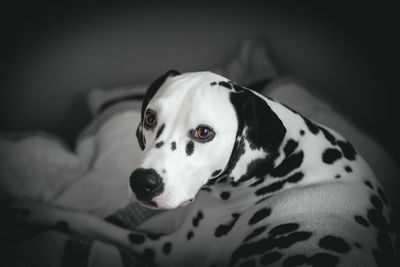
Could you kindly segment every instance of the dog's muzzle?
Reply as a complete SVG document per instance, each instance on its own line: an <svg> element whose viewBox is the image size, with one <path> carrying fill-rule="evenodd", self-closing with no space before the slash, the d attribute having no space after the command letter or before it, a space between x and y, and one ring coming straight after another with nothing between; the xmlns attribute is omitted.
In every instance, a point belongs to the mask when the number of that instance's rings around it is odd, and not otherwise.
<svg viewBox="0 0 400 267"><path fill-rule="evenodd" d="M162 192L163 192L164 188L164 184L160 175L153 169L149 169L139 168L132 173L130 177L130 186L132 190L135 194L138 200L155 207L155 203L151 200Z"/></svg>

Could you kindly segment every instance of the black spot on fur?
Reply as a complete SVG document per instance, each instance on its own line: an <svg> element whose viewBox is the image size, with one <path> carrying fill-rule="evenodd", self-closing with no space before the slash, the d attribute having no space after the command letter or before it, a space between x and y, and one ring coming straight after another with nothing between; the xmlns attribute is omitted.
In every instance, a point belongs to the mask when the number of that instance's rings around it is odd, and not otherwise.
<svg viewBox="0 0 400 267"><path fill-rule="evenodd" d="M297 223L287 223L276 226L269 231L269 235L274 236L282 235L295 231L299 228L299 224Z"/></svg>
<svg viewBox="0 0 400 267"><path fill-rule="evenodd" d="M212 171L211 177L214 177L218 175L218 174L223 170L219 169L217 170L213 172Z"/></svg>
<svg viewBox="0 0 400 267"><path fill-rule="evenodd" d="M342 177L340 176L342 175L338 174L336 176L335 174L335 179L338 179Z"/></svg>
<svg viewBox="0 0 400 267"><path fill-rule="evenodd" d="M161 141L155 144L156 149L157 148L161 148L164 144L164 143L165 142Z"/></svg>
<svg viewBox="0 0 400 267"><path fill-rule="evenodd" d="M271 171L271 175L275 177L282 177L288 174L292 171L302 165L304 155L303 151L299 151L298 153L293 154L290 156L286 158L275 168Z"/></svg>
<svg viewBox="0 0 400 267"><path fill-rule="evenodd" d="M366 227L369 227L370 225L368 221L363 217L359 215L355 215L354 218L356 222Z"/></svg>
<svg viewBox="0 0 400 267"><path fill-rule="evenodd" d="M145 236L142 234L135 233L132 233L128 234L128 237L131 242L135 244L142 244L145 240Z"/></svg>
<svg viewBox="0 0 400 267"><path fill-rule="evenodd" d="M230 184L232 187L236 187L239 186L240 183L235 181L231 181Z"/></svg>
<svg viewBox="0 0 400 267"><path fill-rule="evenodd" d="M192 219L192 225L195 227L197 227L199 223L199 221L196 217Z"/></svg>
<svg viewBox="0 0 400 267"><path fill-rule="evenodd" d="M367 181L364 182L365 185L372 189L373 189L373 186L371 182L367 180Z"/></svg>
<svg viewBox="0 0 400 267"><path fill-rule="evenodd" d="M342 238L330 235L324 237L319 240L319 246L322 248L334 251L340 253L348 253L350 250L350 245L343 239Z"/></svg>
<svg viewBox="0 0 400 267"><path fill-rule="evenodd" d="M265 180L264 176L263 178L259 178L253 183L249 185L252 187L254 187L258 185L263 183Z"/></svg>
<svg viewBox="0 0 400 267"><path fill-rule="evenodd" d="M211 82L210 85L213 86L217 85L217 82Z"/></svg>
<svg viewBox="0 0 400 267"><path fill-rule="evenodd" d="M240 245L233 253L231 257L229 266L234 266L234 264L242 258L246 258L253 255L261 254L264 252L269 250L271 246L270 244L270 240L264 238L260 240L253 243L245 243Z"/></svg>
<svg viewBox="0 0 400 267"><path fill-rule="evenodd" d="M282 258L282 253L275 251L264 254L260 259L260 263L264 265L267 265L277 261Z"/></svg>
<svg viewBox="0 0 400 267"><path fill-rule="evenodd" d="M304 136L305 132L304 130L300 130L300 132L299 132L301 136Z"/></svg>
<svg viewBox="0 0 400 267"><path fill-rule="evenodd" d="M227 235L233 228L240 216L240 214L235 213L233 214L232 215L233 219L227 224L223 225L224 224L219 225L216 229L214 235L218 238L224 235Z"/></svg>
<svg viewBox="0 0 400 267"><path fill-rule="evenodd" d="M286 258L283 262L283 266L286 267L298 266L306 264L308 260L308 257L304 255L293 255L295 256L290 256Z"/></svg>
<svg viewBox="0 0 400 267"><path fill-rule="evenodd" d="M388 205L388 202L384 192L382 189L383 188L378 188L378 193L380 197L386 206Z"/></svg>
<svg viewBox="0 0 400 267"><path fill-rule="evenodd" d="M336 256L331 254L325 253L317 253L308 259L308 263L313 266L319 266L330 267L337 266L337 265L339 262L339 258Z"/></svg>
<svg viewBox="0 0 400 267"><path fill-rule="evenodd" d="M325 137L332 145L336 145L336 138L329 132L330 131L320 126L319 127L319 128L322 132Z"/></svg>
<svg viewBox="0 0 400 267"><path fill-rule="evenodd" d="M199 211L197 215L197 218L200 220L204 218L204 216L202 212L203 211Z"/></svg>
<svg viewBox="0 0 400 267"><path fill-rule="evenodd" d="M202 187L200 190L210 192L212 192L212 189L207 186Z"/></svg>
<svg viewBox="0 0 400 267"><path fill-rule="evenodd" d="M355 160L356 158L357 153L353 146L347 141L347 142L342 141L338 141L337 143L342 151L344 157L349 160Z"/></svg>
<svg viewBox="0 0 400 267"><path fill-rule="evenodd" d="M288 235L280 237L279 238L271 237L261 239L252 243L245 243L240 245L233 253L230 261L230 265L232 265L240 259L260 254L263 254L272 250L275 248L281 249L290 247L298 242L301 242L307 240L312 236L312 232L293 232Z"/></svg>
<svg viewBox="0 0 400 267"><path fill-rule="evenodd" d="M373 254L378 266L392 266L393 262L394 262L396 257L394 248L392 246L391 240L387 231L383 229L379 229L377 238L376 240L378 245L378 249L377 250L373 250Z"/></svg>
<svg viewBox="0 0 400 267"><path fill-rule="evenodd" d="M383 206L382 202L378 196L374 195L372 197L371 195L370 201L374 207L378 210L382 210Z"/></svg>
<svg viewBox="0 0 400 267"><path fill-rule="evenodd" d="M270 184L257 190L256 190L255 194L258 196L263 195L270 193L272 193L281 189L284 187L285 183L297 183L302 180L303 176L304 178L304 173L302 172L296 172L285 180L278 181Z"/></svg>
<svg viewBox="0 0 400 267"><path fill-rule="evenodd" d="M193 141L189 141L186 145L186 152L187 156L189 156L193 154L194 150L194 143Z"/></svg>
<svg viewBox="0 0 400 267"><path fill-rule="evenodd" d="M221 199L225 200L229 199L230 195L230 192L226 191L222 192L220 195Z"/></svg>
<svg viewBox="0 0 400 267"><path fill-rule="evenodd" d="M304 173L302 172L297 172L287 178L286 181L290 183L297 183L302 180L303 176L304 178Z"/></svg>
<svg viewBox="0 0 400 267"><path fill-rule="evenodd" d="M203 219L204 216L202 212L200 210L194 218L193 217L192 223L194 227L197 227L198 226L201 219Z"/></svg>
<svg viewBox="0 0 400 267"><path fill-rule="evenodd" d="M346 172L351 173L353 171L351 167L349 166L345 166L345 168L344 168Z"/></svg>
<svg viewBox="0 0 400 267"><path fill-rule="evenodd" d="M211 186L215 184L216 183L218 179L212 179L208 180L206 184L207 186Z"/></svg>
<svg viewBox="0 0 400 267"><path fill-rule="evenodd" d="M314 134L314 135L318 133L319 131L319 130L318 126L306 118L302 116L303 119L306 125L310 132Z"/></svg>
<svg viewBox="0 0 400 267"><path fill-rule="evenodd" d="M287 235L288 236L283 236L276 239L274 239L278 248L287 248L298 242L304 241L309 239L312 235L312 233L311 232L303 231L296 231L298 232L293 232Z"/></svg>
<svg viewBox="0 0 400 267"><path fill-rule="evenodd" d="M249 234L244 240L244 241L248 241L255 237L256 237L265 231L267 228L266 226L262 226L260 227L259 227L253 230L252 233Z"/></svg>
<svg viewBox="0 0 400 267"><path fill-rule="evenodd" d="M254 213L254 215L250 218L249 223L249 225L252 225L257 223L267 217L271 214L271 209L269 208L264 208Z"/></svg>
<svg viewBox="0 0 400 267"><path fill-rule="evenodd" d="M176 142L174 141L172 142L171 143L171 149L173 152L176 148Z"/></svg>
<svg viewBox="0 0 400 267"><path fill-rule="evenodd" d="M162 251L163 249L164 254L167 255L169 254L172 248L172 246L171 242L166 242L163 246Z"/></svg>
<svg viewBox="0 0 400 267"><path fill-rule="evenodd" d="M287 181L277 181L279 182L275 182L265 187L263 187L257 190L255 193L258 196L274 192L279 190L283 188L283 187L286 182Z"/></svg>
<svg viewBox="0 0 400 267"><path fill-rule="evenodd" d="M233 170L236 166L237 163L243 154L246 152L244 140L242 137L239 141L235 141L234 148L233 146L233 151L229 160L228 165L228 170Z"/></svg>
<svg viewBox="0 0 400 267"><path fill-rule="evenodd" d="M255 204L258 204L263 202L267 200L273 196L267 196L262 198L258 200L257 200Z"/></svg>
<svg viewBox="0 0 400 267"><path fill-rule="evenodd" d="M187 240L188 240L192 239L194 235L193 231L189 231L187 234Z"/></svg>
<svg viewBox="0 0 400 267"><path fill-rule="evenodd" d="M294 141L296 140L290 139L289 139L286 144L284 148L284 152L286 157L290 156L295 150L298 146L298 142Z"/></svg>
<svg viewBox="0 0 400 267"><path fill-rule="evenodd" d="M326 253L317 253L310 257L308 257L305 255L297 255L291 256L285 259L283 263L283 267L302 266L307 264L315 267L326 266L331 267L336 266L339 262L339 258L336 256Z"/></svg>
<svg viewBox="0 0 400 267"><path fill-rule="evenodd" d="M332 164L336 161L342 157L342 155L340 151L338 149L334 148L328 148L323 152L322 157L322 161L327 164Z"/></svg>
<svg viewBox="0 0 400 267"><path fill-rule="evenodd" d="M162 124L158 130L156 134L156 139L158 139L161 135L162 134L165 127L165 124Z"/></svg>
<svg viewBox="0 0 400 267"><path fill-rule="evenodd" d="M221 81L218 83L219 85L231 90L232 89L232 85L230 83L223 81Z"/></svg>
<svg viewBox="0 0 400 267"><path fill-rule="evenodd" d="M247 170L245 174L240 177L238 181L240 182L244 182L250 180L248 179L257 178L261 178L265 176L266 174L270 172L273 167L273 160L276 156L276 153L268 155L266 158L259 158L251 161L247 166Z"/></svg>
<svg viewBox="0 0 400 267"><path fill-rule="evenodd" d="M388 229L388 223L382 213L382 211L375 209L369 209L367 213L367 217L370 223L378 229L385 231Z"/></svg>
<svg viewBox="0 0 400 267"><path fill-rule="evenodd" d="M147 236L150 240L156 240L160 239L161 235L159 234L152 233L148 233Z"/></svg>

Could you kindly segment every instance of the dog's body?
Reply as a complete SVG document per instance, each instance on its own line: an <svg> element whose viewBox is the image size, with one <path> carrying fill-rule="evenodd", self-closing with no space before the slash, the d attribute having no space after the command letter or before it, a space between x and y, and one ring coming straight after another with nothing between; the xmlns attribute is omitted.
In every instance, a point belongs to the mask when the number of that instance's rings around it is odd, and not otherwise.
<svg viewBox="0 0 400 267"><path fill-rule="evenodd" d="M181 222L174 231L165 232L148 222L147 230L154 233L135 232L115 226L90 216L29 203L22 204L31 210L31 214L23 219L38 223L51 225L61 221L67 222L70 229L91 233L113 243L125 246L137 254L137 260L160 266L338 266L372 266L388 263L393 253L388 204L382 190L373 173L361 157L347 141L335 132L312 122L281 104L235 84L225 78L208 72L182 74L172 71L152 83L143 102L142 121L137 130L138 141L146 152L142 165L131 174L130 183L135 197L145 204L157 208L170 209L185 206L176 210L170 210L159 216L164 216L166 224L172 220Z"/></svg>

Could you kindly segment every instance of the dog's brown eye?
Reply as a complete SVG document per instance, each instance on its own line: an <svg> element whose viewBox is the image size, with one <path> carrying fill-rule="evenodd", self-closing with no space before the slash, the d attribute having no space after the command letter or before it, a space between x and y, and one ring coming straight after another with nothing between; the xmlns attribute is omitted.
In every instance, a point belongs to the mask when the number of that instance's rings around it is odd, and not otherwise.
<svg viewBox="0 0 400 267"><path fill-rule="evenodd" d="M152 128L157 124L157 120L155 112L152 110L147 110L145 114L144 123L145 128L148 129Z"/></svg>
<svg viewBox="0 0 400 267"><path fill-rule="evenodd" d="M202 126L198 126L192 133L192 137L200 141L209 141L214 137L215 133L211 127L200 125Z"/></svg>

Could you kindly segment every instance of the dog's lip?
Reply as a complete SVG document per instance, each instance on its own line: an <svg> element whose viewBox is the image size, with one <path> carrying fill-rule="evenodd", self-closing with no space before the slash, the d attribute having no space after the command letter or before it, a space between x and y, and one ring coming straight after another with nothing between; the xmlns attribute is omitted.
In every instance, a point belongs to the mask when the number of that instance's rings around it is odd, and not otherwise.
<svg viewBox="0 0 400 267"><path fill-rule="evenodd" d="M157 205L158 204L154 201L141 200L140 202L145 206L151 209L162 209Z"/></svg>

